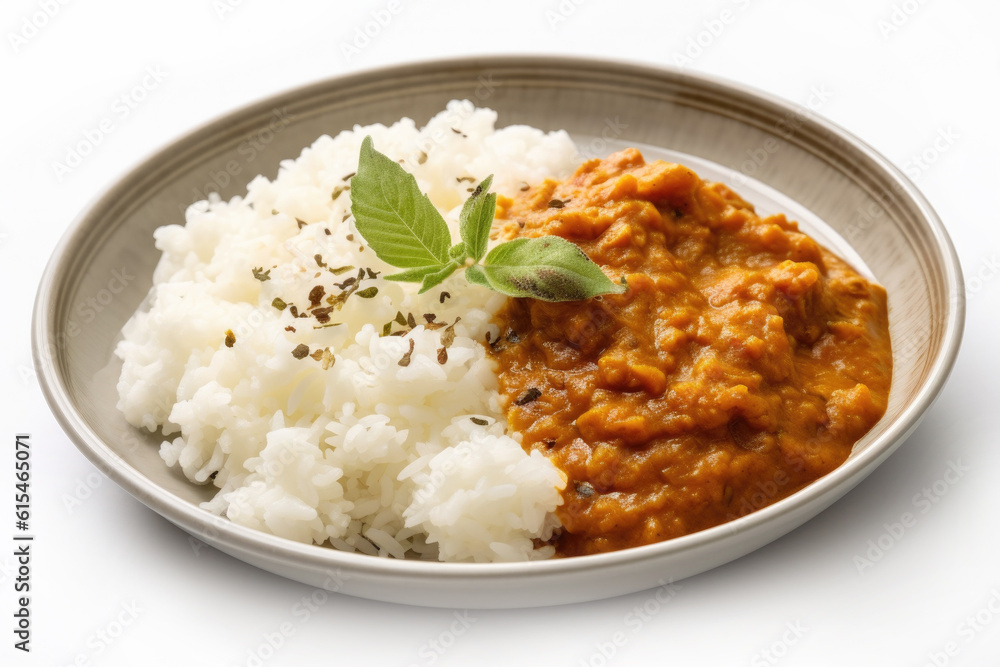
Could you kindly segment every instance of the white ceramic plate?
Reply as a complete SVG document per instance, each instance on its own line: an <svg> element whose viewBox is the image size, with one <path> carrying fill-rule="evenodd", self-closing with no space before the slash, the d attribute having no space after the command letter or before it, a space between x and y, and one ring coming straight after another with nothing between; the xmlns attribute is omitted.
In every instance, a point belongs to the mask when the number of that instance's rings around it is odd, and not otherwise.
<svg viewBox="0 0 1000 667"><path fill-rule="evenodd" d="M537 606L595 599L640 590L705 571L758 548L804 523L851 489L903 442L942 388L957 353L965 314L959 263L942 224L924 198L895 167L855 137L797 107L740 86L682 72L621 63L564 58L486 57L415 64L360 73L300 88L235 111L176 140L126 174L73 223L57 247L39 286L33 322L33 349L38 375L50 407L70 438L96 466L135 497L183 529L236 558L295 580L356 596L430 606L495 607ZM190 484L159 459L157 438L130 428L115 408L119 365L111 355L122 325L146 296L158 256L151 239L156 226L179 221L186 206L215 188L226 198L244 192L245 184L259 172L273 178L282 159L295 157L320 134L334 134L357 123L390 122L407 115L422 124L456 97L498 110L500 125L523 123L547 129L565 128L582 143L584 152L601 153L632 143L692 157L692 167L706 176L722 175L762 211L785 210L802 219L807 229L865 269L888 290L895 373L887 412L840 468L786 499L728 524L662 543L601 555L517 564L461 564L388 560L297 543L229 523L197 507L211 492ZM114 292L97 318L87 317L81 303ZM121 290L115 271L133 276Z"/></svg>

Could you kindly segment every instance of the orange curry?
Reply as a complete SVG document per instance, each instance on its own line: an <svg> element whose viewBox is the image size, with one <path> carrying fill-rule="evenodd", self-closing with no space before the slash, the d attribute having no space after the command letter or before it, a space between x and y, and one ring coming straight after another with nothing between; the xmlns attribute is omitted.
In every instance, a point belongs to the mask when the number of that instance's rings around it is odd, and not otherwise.
<svg viewBox="0 0 1000 667"><path fill-rule="evenodd" d="M563 506L557 512L564 529L554 540L559 555L570 556L610 551L669 539L720 524L780 500L837 467L885 411L891 377L891 356L885 293L779 215L760 218L751 206L723 184L705 182L685 166L658 161L646 165L639 151L631 149L584 163L569 180L526 187L513 199L499 198L495 231L502 239L557 235L575 242L614 280L627 279L628 292L575 302L554 303L512 298L498 316L501 337L491 344L511 427L522 434L524 448L544 452L568 477Z"/></svg>

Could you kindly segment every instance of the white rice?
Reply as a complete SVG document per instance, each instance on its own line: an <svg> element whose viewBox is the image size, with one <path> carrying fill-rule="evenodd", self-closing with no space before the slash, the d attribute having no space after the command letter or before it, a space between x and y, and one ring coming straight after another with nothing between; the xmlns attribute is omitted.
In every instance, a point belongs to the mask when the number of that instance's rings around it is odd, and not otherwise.
<svg viewBox="0 0 1000 667"><path fill-rule="evenodd" d="M342 324L324 328L271 305L276 296L305 312L312 287L324 284L327 296L362 266L384 274L396 272L365 249L350 216L350 192L331 196L356 169L361 140L370 133L378 150L404 163L458 235L457 215L469 189L492 172L496 192L512 195L521 184L569 176L578 161L577 150L565 132L547 133L520 125L494 131L495 112L455 100L421 130L409 119L321 137L297 159L283 162L276 180L253 179L244 198L202 200L188 208L185 226L169 225L155 231L156 247L162 251L147 307L128 321L116 353L123 361L119 408L131 424L164 434L160 456L192 481L220 488L206 508L240 524L298 541L386 557L435 558L452 561L511 561L549 557L553 547L534 548L533 539L547 540L559 525L553 514L566 478L542 454L525 454L500 409L494 365L481 344L504 297L465 282L460 273L421 296L416 285L364 278L360 287L379 289L374 299L351 297L330 319ZM424 327L424 313L433 313L438 323L456 324L446 363L437 361L445 329ZM397 313L412 314L419 325L404 337L380 335ZM292 357L297 345L332 352L334 363L324 370L322 359ZM328 267L354 266L355 270L336 277L317 264L317 254ZM255 266L271 271L263 282L252 276ZM236 336L232 348L225 343L227 329ZM399 364L413 341L409 365Z"/></svg>

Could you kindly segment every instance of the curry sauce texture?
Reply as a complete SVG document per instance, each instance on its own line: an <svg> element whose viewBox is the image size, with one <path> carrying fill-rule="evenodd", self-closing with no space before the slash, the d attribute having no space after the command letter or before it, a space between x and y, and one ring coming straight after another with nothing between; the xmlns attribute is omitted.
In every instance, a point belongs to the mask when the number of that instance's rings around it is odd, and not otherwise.
<svg viewBox="0 0 1000 667"><path fill-rule="evenodd" d="M839 466L886 410L892 367L885 292L802 232L782 214L759 218L752 206L724 185L703 181L686 166L659 161L647 164L637 149L627 149L602 160L588 160L565 182L546 181L498 201L494 234L502 239L556 235L574 242L614 280L627 280L628 292L581 301L556 303L511 298L497 316L501 335L491 344L511 428L522 435L522 447L546 454L568 477L563 504L557 512L564 530L554 539L558 556L573 556L611 551L675 538L732 520L780 500Z"/></svg>

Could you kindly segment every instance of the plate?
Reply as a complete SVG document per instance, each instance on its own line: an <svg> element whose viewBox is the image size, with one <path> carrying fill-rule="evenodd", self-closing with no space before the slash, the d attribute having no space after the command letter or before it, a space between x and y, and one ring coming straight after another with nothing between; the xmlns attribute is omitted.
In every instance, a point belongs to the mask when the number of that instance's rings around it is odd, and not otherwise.
<svg viewBox="0 0 1000 667"><path fill-rule="evenodd" d="M736 84L685 72L626 63L559 57L475 57L391 67L318 82L257 102L209 123L172 142L127 173L74 221L54 251L38 289L33 320L33 355L45 398L67 435L92 462L130 494L184 530L232 556L285 577L329 590L372 599L428 606L500 608L563 604L629 593L697 574L749 553L801 525L853 488L903 442L939 393L957 356L964 320L964 293L958 260L943 225L924 197L892 164L854 136L800 107ZM841 467L784 500L733 522L665 542L607 554L516 564L469 564L390 560L297 543L230 523L199 508L210 492L189 483L158 458L158 438L132 429L116 410L119 363L111 356L122 326L146 296L158 257L151 236L157 226L180 221L187 205L216 190L225 198L244 193L246 183L259 173L273 179L281 160L295 157L318 136L373 122L390 123L406 115L422 124L456 97L498 110L498 125L527 124L547 130L567 129L587 155L602 155L630 143L691 157L690 166L706 175L723 174L730 185L763 210L774 206L801 216L811 231L853 259L888 290L895 373L887 411Z"/></svg>

